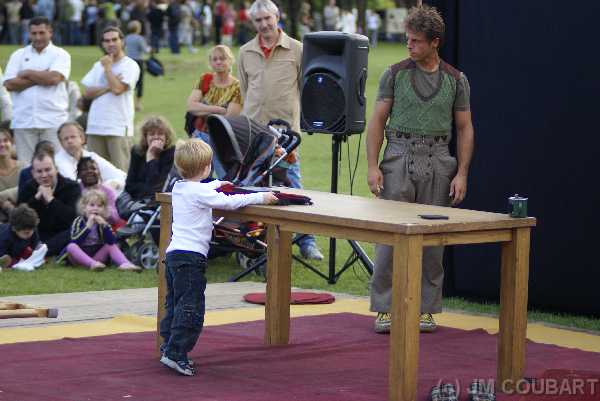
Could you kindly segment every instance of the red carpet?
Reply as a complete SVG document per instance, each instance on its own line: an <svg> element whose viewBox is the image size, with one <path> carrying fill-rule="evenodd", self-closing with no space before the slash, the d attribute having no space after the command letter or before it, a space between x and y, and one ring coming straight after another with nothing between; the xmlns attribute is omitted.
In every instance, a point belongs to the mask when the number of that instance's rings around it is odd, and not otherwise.
<svg viewBox="0 0 600 401"><path fill-rule="evenodd" d="M183 377L160 365L154 354L154 333L123 334L79 339L0 345L0 401L110 401L114 400L173 401L217 400L226 401L382 401L387 399L387 356L389 337L372 333L372 318L353 314L333 314L320 316L295 318L292 322L292 345L269 348L262 345L264 321L207 327L192 355L199 367L196 377ZM466 331L442 327L436 333L421 335L419 382L419 400L426 400L431 387L441 380L459 383L463 389L461 400L466 400L465 389L473 378L491 378L495 376L496 337L489 335L482 330ZM527 375L540 377L548 369L574 369L591 372L600 370L600 354L529 342ZM501 395L497 399L516 401L521 397Z"/></svg>

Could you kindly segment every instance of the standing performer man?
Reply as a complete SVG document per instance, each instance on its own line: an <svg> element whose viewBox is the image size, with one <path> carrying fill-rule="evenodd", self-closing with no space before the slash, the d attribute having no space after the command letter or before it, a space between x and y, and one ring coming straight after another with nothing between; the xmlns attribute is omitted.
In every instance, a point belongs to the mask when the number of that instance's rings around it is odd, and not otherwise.
<svg viewBox="0 0 600 401"><path fill-rule="evenodd" d="M409 58L389 67L381 77L377 99L372 117L369 122L367 138L368 184L371 192L380 198L408 202L444 206L457 205L464 199L467 189L467 177L474 146L474 131L471 120L469 84L465 75L439 58L438 52L444 38L445 25L440 13L434 8L426 6L412 8L405 22L408 44ZM443 246L425 248L423 252L420 331L433 332L437 327L432 315L442 311L442 290L444 273L442 264ZM389 332L391 323L392 257L392 247L378 245L371 285L371 310L378 313L375 323L375 331L379 333ZM448 149L453 121L457 130L457 159L451 156ZM387 142L382 162L378 165L379 154L383 143L384 131Z"/></svg>

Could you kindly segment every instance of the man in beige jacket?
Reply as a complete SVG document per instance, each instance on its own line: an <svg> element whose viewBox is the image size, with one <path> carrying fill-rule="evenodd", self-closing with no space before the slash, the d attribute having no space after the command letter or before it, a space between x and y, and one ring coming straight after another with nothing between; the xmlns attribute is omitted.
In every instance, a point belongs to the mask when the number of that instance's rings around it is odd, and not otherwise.
<svg viewBox="0 0 600 401"><path fill-rule="evenodd" d="M238 67L238 77L240 81L242 95L244 102L242 113L252 119L266 125L271 119L283 119L290 123L293 130L300 132L300 95L302 44L278 28L279 16L279 11L276 5L270 0L256 0L249 9L249 14L258 34L249 42L240 48ZM303 257L309 259L322 260L323 256L316 245L314 237L309 235L301 238L298 242ZM290 164L288 171L288 176L293 187L301 188L299 158L297 154L296 161Z"/></svg>

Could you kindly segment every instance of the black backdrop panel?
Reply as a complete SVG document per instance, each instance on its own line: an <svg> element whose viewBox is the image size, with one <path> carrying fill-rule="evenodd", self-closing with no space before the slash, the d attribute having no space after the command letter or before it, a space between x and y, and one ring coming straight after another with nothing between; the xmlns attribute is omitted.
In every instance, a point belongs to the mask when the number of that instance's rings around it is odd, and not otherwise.
<svg viewBox="0 0 600 401"><path fill-rule="evenodd" d="M600 315L599 217L600 193L600 47L597 42L600 10L600 2L590 0L573 3L542 0L520 0L494 1L469 0L457 1L427 0L443 12L447 25L448 37L441 56L467 74L471 85L471 103L476 134L476 150L470 173L468 198L460 207L502 212L507 210L507 198L514 193L529 197L529 215L538 217L538 226L532 232L530 276L530 306L546 309ZM448 253L448 278L454 294L497 300L499 295L499 245L455 247Z"/></svg>

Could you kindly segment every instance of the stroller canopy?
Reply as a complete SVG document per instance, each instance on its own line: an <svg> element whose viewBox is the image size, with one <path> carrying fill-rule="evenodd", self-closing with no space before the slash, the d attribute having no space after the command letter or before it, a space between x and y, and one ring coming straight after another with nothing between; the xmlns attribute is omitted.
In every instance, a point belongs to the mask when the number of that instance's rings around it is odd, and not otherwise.
<svg viewBox="0 0 600 401"><path fill-rule="evenodd" d="M241 185L253 185L256 178L266 170L274 154L278 138L277 134L271 131L269 127L260 124L245 116L239 116L227 117L219 115L209 115L207 119L207 130L212 142L216 155L222 164L227 173L225 179Z"/></svg>

